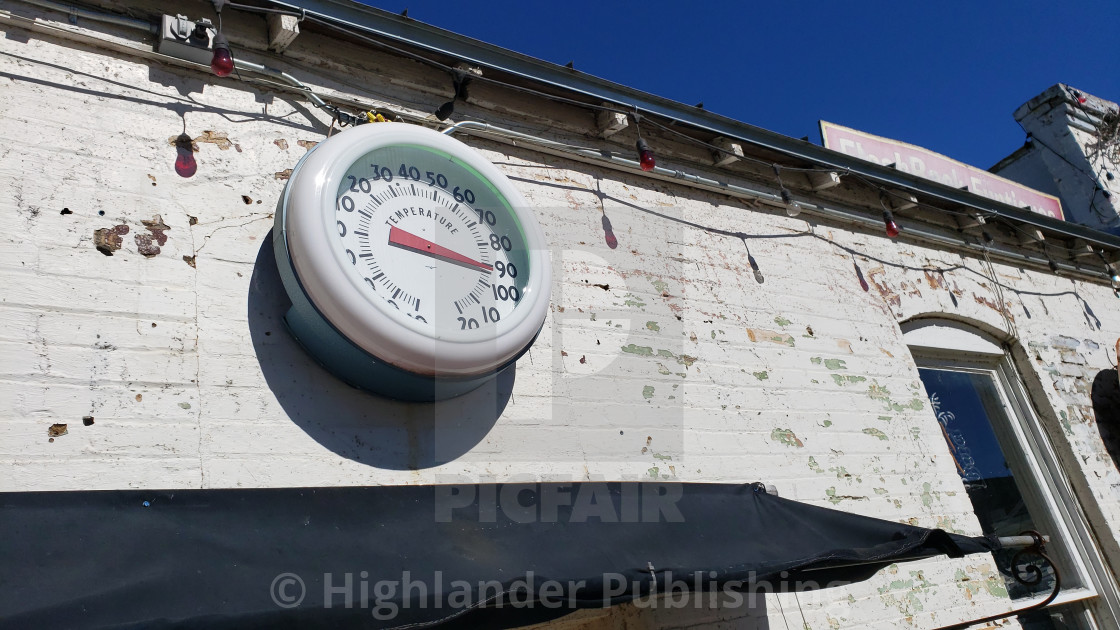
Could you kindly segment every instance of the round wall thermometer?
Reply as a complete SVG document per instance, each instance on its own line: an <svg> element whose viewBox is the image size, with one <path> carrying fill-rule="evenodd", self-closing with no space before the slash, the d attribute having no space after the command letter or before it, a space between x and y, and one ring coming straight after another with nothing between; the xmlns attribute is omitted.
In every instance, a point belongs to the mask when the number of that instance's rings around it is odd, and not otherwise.
<svg viewBox="0 0 1120 630"><path fill-rule="evenodd" d="M520 194L496 167L471 148L438 132L405 123L377 123L352 128L320 143L295 166L275 215L274 246L280 274L293 304L285 319L291 333L318 362L351 385L395 398L420 401L453 397L475 388L505 369L528 349L543 326L550 298L550 263L542 231Z"/></svg>

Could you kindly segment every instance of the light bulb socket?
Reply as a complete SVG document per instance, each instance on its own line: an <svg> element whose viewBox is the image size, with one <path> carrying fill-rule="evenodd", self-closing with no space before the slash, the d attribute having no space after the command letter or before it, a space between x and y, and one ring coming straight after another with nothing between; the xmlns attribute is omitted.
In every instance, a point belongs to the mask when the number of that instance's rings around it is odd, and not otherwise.
<svg viewBox="0 0 1120 630"><path fill-rule="evenodd" d="M447 120L454 112L454 100L451 100L444 103L438 107L434 114L438 120L443 121Z"/></svg>
<svg viewBox="0 0 1120 630"><path fill-rule="evenodd" d="M636 148L639 153L649 151L651 151L649 144L643 138L639 138L636 143Z"/></svg>
<svg viewBox="0 0 1120 630"><path fill-rule="evenodd" d="M223 32L219 31L214 35L212 42L212 47L215 53L219 50L230 51L229 42Z"/></svg>

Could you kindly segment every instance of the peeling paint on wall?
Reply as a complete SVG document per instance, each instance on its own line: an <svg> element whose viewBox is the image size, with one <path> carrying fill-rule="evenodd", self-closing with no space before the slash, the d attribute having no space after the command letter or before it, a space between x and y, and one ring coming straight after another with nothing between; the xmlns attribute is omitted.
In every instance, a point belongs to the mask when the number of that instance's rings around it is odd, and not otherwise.
<svg viewBox="0 0 1120 630"><path fill-rule="evenodd" d="M776 428L771 433L771 439L787 446L791 446L799 448L804 447L804 443L796 436L792 430Z"/></svg>
<svg viewBox="0 0 1120 630"><path fill-rule="evenodd" d="M747 331L749 337L752 342L758 342L763 341L778 344L783 344L791 347L795 347L795 340L791 335L770 330L749 328Z"/></svg>

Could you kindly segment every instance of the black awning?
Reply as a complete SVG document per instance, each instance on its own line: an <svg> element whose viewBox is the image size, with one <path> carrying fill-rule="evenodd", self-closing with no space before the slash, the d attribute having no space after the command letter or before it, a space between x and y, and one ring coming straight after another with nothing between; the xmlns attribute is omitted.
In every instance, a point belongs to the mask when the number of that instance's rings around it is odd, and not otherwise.
<svg viewBox="0 0 1120 630"><path fill-rule="evenodd" d="M943 554L953 556L990 551L998 545L993 539L966 537L807 505L768 494L760 484L576 483L256 489L0 493L0 627L335 627L346 624L387 628L415 624L510 627L558 617L576 608L608 606L655 592L703 592L734 601L734 593L819 588L864 580L889 563Z"/></svg>

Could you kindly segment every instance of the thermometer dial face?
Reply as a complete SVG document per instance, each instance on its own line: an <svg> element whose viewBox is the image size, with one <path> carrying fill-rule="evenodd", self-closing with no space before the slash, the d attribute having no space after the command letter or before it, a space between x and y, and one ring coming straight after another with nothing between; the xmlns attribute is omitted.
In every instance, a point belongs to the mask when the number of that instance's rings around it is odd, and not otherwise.
<svg viewBox="0 0 1120 630"><path fill-rule="evenodd" d="M321 143L296 167L285 195L283 224L291 263L302 288L324 320L347 339L378 360L416 374L439 377L480 375L500 369L525 351L542 327L548 306L550 266L542 232L519 192L495 166L463 143L428 129L400 123L377 123L350 129Z"/></svg>
<svg viewBox="0 0 1120 630"><path fill-rule="evenodd" d="M403 326L438 339L455 340L479 340L494 335L503 319L509 320L519 306L532 272L528 245L519 218L503 195L459 160L443 152L420 146L391 146L368 152L348 168L337 188L335 220L338 237L335 251L344 253L344 267L354 283L368 293L373 305Z"/></svg>

